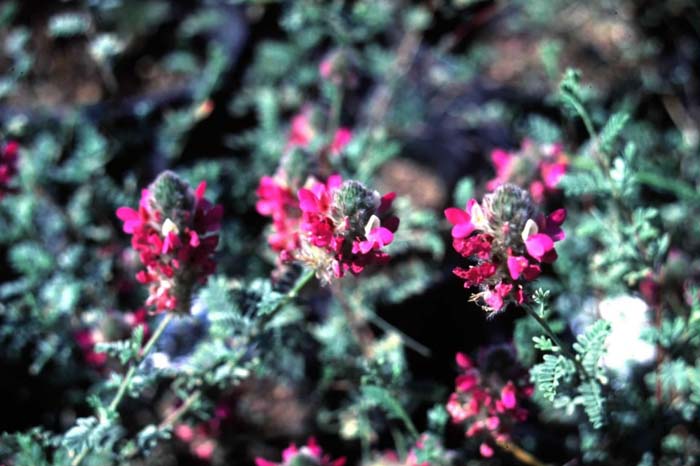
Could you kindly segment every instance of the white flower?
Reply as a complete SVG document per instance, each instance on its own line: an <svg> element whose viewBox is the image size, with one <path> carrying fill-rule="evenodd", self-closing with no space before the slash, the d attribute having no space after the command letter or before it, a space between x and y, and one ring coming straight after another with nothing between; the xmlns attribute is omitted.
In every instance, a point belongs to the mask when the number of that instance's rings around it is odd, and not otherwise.
<svg viewBox="0 0 700 466"><path fill-rule="evenodd" d="M636 363L645 363L654 360L656 355L656 348L651 344L641 339L642 331L650 326L649 311L648 307L642 299L627 295L622 295L617 297L605 299L599 303L600 316L611 324L611 333L607 340L607 353L604 358L605 366L623 375L627 375L632 365Z"/></svg>

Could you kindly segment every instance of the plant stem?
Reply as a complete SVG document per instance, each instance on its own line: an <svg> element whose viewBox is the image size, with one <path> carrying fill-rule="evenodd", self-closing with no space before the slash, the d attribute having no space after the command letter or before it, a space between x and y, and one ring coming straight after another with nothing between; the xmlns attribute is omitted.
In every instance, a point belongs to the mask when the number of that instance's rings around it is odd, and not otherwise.
<svg viewBox="0 0 700 466"><path fill-rule="evenodd" d="M159 430L171 427L186 413L189 409L201 396L202 392L198 390L189 395L180 406L166 417L159 425Z"/></svg>
<svg viewBox="0 0 700 466"><path fill-rule="evenodd" d="M533 309L528 305L523 305L524 308L529 315L537 322L547 335L558 347L562 354L563 354L574 363L576 367L584 378L590 379L590 376L571 350L566 346L563 343L556 335L544 318L543 318Z"/></svg>
<svg viewBox="0 0 700 466"><path fill-rule="evenodd" d="M406 334L371 310L368 314L368 319L373 323L386 332L393 332L397 333L405 345L413 350L422 356L427 358L430 357L431 353L430 349L418 341Z"/></svg>
<svg viewBox="0 0 700 466"><path fill-rule="evenodd" d="M175 314L169 313L163 319L140 353L135 362L131 365L118 389L117 393L108 407L108 412L114 411L118 407L125 395L138 366L149 354ZM297 296L302 289L308 284L315 274L313 270L306 270L297 281L294 286L277 304L270 313L271 315L284 305ZM197 390L190 395L184 402L159 425L160 428L168 427L177 422L201 396L201 391ZM82 461L89 452L89 449L84 449L74 460L70 466L79 466Z"/></svg>
<svg viewBox="0 0 700 466"><path fill-rule="evenodd" d="M107 409L107 413L115 411L123 399L136 372L138 366L149 354L169 323L174 318L175 314L169 312L161 321L159 325L145 345L134 362L132 363L124 377L115 395ZM89 448L85 448L81 452L70 465L74 466L78 466L89 452Z"/></svg>
<svg viewBox="0 0 700 466"><path fill-rule="evenodd" d="M283 304L285 304L292 299L296 297L299 293L308 283L315 275L315 272L312 270L307 270L297 281L292 289L287 293L283 302L273 309L276 310Z"/></svg>
<svg viewBox="0 0 700 466"><path fill-rule="evenodd" d="M546 464L541 461L530 453L525 450L516 444L508 440L495 440L498 446L512 454L520 462L529 466L546 466Z"/></svg>
<svg viewBox="0 0 700 466"><path fill-rule="evenodd" d="M125 376L119 388L117 393L108 407L108 411L115 411L121 402L136 371L137 366L145 359L153 348L155 344L162 334L167 326L173 318L175 314L169 312L162 320L140 353L136 360L131 366Z"/></svg>

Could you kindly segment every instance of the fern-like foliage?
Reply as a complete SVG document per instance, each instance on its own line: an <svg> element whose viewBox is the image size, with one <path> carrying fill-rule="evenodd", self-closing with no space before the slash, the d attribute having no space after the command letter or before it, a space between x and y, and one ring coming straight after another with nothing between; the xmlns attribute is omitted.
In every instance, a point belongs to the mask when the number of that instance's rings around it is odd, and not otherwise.
<svg viewBox="0 0 700 466"><path fill-rule="evenodd" d="M542 395L547 400L554 401L557 396L559 387L564 381L568 381L575 372L575 368L570 360L561 355L547 354L543 356L543 362L533 366L530 372L532 380L538 393Z"/></svg>

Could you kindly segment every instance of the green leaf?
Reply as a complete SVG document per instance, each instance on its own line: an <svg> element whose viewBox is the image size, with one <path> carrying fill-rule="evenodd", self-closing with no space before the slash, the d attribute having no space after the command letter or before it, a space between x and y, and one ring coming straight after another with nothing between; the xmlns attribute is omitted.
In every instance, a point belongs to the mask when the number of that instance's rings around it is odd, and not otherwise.
<svg viewBox="0 0 700 466"><path fill-rule="evenodd" d="M408 414L396 399L389 391L382 387L374 385L366 385L361 388L364 400L371 406L376 406L381 408L392 418L401 420L413 436L418 437L418 432Z"/></svg>

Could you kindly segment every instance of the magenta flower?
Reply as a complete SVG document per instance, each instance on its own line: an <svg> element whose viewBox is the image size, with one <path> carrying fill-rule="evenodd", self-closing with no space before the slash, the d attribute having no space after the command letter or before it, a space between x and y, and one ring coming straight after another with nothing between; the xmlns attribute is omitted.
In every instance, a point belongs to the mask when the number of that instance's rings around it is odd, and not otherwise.
<svg viewBox="0 0 700 466"><path fill-rule="evenodd" d="M291 260L292 254L299 246L299 226L301 214L296 197L287 183L282 172L275 177L265 176L261 178L257 192L258 200L256 204L256 210L262 215L271 217L273 221L273 231L267 238L269 246L280 255L281 260L286 261Z"/></svg>
<svg viewBox="0 0 700 466"><path fill-rule="evenodd" d="M481 291L471 297L484 303L483 307L490 312L500 311L510 302L521 303L525 301L524 284L535 279L541 274L541 263L553 263L557 257L554 244L566 237L561 227L566 217L566 210L559 209L547 217L538 213L528 193L517 186L507 184L499 186L494 192L485 196L480 205L474 198L468 202L465 210L451 208L445 209L445 216L452 225L453 248L462 256L472 261L468 268L456 267L452 272L464 280L464 288L479 287Z"/></svg>
<svg viewBox="0 0 700 466"><path fill-rule="evenodd" d="M564 152L561 144L543 144L539 145L527 139L522 142L521 149L516 152L508 152L501 149L495 149L491 154L491 160L497 175L487 183L487 189L492 192L499 186L510 183L529 188L530 194L536 203L542 203L546 195L555 192L561 179L566 173L568 169L568 158Z"/></svg>
<svg viewBox="0 0 700 466"><path fill-rule="evenodd" d="M311 123L310 118L309 111L305 110L293 117L287 142L287 148L300 147L307 147L311 142L315 136L316 133Z"/></svg>
<svg viewBox="0 0 700 466"><path fill-rule="evenodd" d="M455 380L455 391L450 395L446 408L454 424L465 424L467 437L476 437L482 440L480 450L482 456L487 457L493 455L492 441L508 440L513 425L526 419L529 413L518 405L518 398L522 399L530 396L532 392L531 385L517 385L513 380L509 380L504 384L500 383L494 378L483 374L465 354L457 353L456 360L460 369L460 373Z"/></svg>
<svg viewBox="0 0 700 466"><path fill-rule="evenodd" d="M350 129L341 127L335 133L329 149L331 155L336 156L340 154L347 145L351 142L353 134Z"/></svg>
<svg viewBox="0 0 700 466"><path fill-rule="evenodd" d="M536 264L531 264L527 258L523 256L509 256L507 260L507 264L511 278L514 280L520 279L521 274L526 280L530 281L536 279L539 275L541 271L540 267Z"/></svg>
<svg viewBox="0 0 700 466"><path fill-rule="evenodd" d="M455 207L447 208L444 212L447 219L453 226L451 233L453 238L459 239L468 237L476 228L472 222L471 213L475 205L478 205L476 199L472 199L468 201L465 211Z"/></svg>
<svg viewBox="0 0 700 466"><path fill-rule="evenodd" d="M293 443L282 452L282 462L274 462L261 458L255 458L256 466L291 466L297 464L302 464L311 463L320 466L345 466L346 460L344 457L334 460L327 455L325 455L315 439L312 437L308 439L307 444L299 448Z"/></svg>
<svg viewBox="0 0 700 466"><path fill-rule="evenodd" d="M9 186L17 173L17 166L19 147L19 143L12 141L10 141L0 146L0 200L7 194L13 193L16 191Z"/></svg>
<svg viewBox="0 0 700 466"><path fill-rule="evenodd" d="M395 194L390 193L382 197L355 181L343 181L339 175L332 175L324 183L312 178L308 180L304 187L299 189L295 198L290 194L291 190L267 179L262 180L259 189L258 212L273 218L273 233L267 238L274 250L279 251L281 262L294 261L303 263L316 271L318 276L327 282L333 277L341 277L347 272L359 275L368 265L385 263L389 257L384 248L393 242L394 234L399 224L398 218L390 213Z"/></svg>
<svg viewBox="0 0 700 466"><path fill-rule="evenodd" d="M73 336L76 343L81 350L83 354L84 359L87 364L95 368L101 368L107 361L107 353L99 353L95 351L95 346L96 344L104 341L104 336L100 330L87 328L75 332Z"/></svg>
<svg viewBox="0 0 700 466"><path fill-rule="evenodd" d="M136 250L145 269L138 272L136 277L139 282L149 285L149 296L145 305L154 307L157 312L168 311L189 312L189 304L194 286L205 281L208 276L214 272L215 263L212 257L217 244L223 210L220 205L214 206L204 198L206 183L202 181L194 191L173 172L163 172L148 188L143 190L138 210L127 207L117 208L116 215L123 223L123 231L132 235L132 247Z"/></svg>

